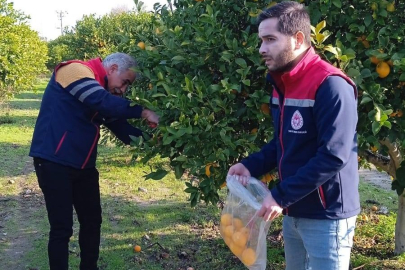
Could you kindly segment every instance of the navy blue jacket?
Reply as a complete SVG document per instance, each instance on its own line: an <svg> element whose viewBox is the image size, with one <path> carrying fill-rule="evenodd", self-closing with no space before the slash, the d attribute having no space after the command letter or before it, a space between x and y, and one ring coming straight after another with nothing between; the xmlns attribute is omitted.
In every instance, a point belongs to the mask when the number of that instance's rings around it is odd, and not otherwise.
<svg viewBox="0 0 405 270"><path fill-rule="evenodd" d="M100 135L100 125L103 124L108 128L122 141L128 145L131 141L130 136L141 136L142 132L128 123L126 119L141 118L142 106L131 106L130 101L113 95L106 90L107 86L106 74L100 59L94 59L87 62L75 61L86 65L93 71L95 78L83 78L76 81L64 88L54 79L59 65L55 70L44 92L39 114L36 123L29 155L33 157L39 157L60 164L80 169L96 167L97 145Z"/></svg>
<svg viewBox="0 0 405 270"><path fill-rule="evenodd" d="M258 177L277 167L281 182L270 191L277 203L284 208L284 214L294 217L299 217L317 219L338 219L347 218L358 214L360 210L358 187L359 178L358 171L357 146L357 93L353 82L339 70L320 59L311 48L292 71L282 74L268 74L267 81L274 86L270 103L274 127L274 138L258 152L241 161L254 177Z"/></svg>

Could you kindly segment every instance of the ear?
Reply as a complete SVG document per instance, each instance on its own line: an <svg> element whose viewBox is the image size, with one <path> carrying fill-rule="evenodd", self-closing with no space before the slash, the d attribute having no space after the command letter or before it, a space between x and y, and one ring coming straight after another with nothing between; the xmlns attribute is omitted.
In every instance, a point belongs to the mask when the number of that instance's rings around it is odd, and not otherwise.
<svg viewBox="0 0 405 270"><path fill-rule="evenodd" d="M107 73L110 75L118 70L118 66L117 64L113 64L108 68Z"/></svg>
<svg viewBox="0 0 405 270"><path fill-rule="evenodd" d="M306 47L305 42L305 36L303 32L299 31L295 34L294 38L295 40L295 49L301 49Z"/></svg>

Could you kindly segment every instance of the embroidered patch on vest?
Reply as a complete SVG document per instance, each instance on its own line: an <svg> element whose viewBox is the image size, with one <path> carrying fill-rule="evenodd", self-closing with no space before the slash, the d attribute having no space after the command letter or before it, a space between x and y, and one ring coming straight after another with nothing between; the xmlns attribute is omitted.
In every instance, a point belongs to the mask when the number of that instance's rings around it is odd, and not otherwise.
<svg viewBox="0 0 405 270"><path fill-rule="evenodd" d="M293 115L291 121L291 125L294 130L298 130L298 129L302 128L303 124L303 118L301 114L298 110L296 110Z"/></svg>

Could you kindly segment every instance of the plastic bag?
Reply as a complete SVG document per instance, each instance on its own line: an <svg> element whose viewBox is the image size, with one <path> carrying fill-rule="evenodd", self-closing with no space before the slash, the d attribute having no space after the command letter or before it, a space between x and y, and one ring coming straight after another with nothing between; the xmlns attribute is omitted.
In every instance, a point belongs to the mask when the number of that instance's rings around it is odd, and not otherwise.
<svg viewBox="0 0 405 270"><path fill-rule="evenodd" d="M220 230L221 235L231 252L239 258L249 270L262 270L266 269L267 259L267 247L266 238L271 222L265 222L262 217L257 217L257 212L261 207L263 199L270 193L265 184L255 178L251 177L248 182L247 186L243 186L234 176L228 176L226 181L229 192L225 202L225 206L221 213Z"/></svg>

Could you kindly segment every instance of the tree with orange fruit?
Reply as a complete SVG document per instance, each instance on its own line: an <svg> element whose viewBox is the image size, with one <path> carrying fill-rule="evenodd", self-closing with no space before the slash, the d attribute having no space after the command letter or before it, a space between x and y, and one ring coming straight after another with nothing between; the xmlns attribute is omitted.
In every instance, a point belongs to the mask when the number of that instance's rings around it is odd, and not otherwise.
<svg viewBox="0 0 405 270"><path fill-rule="evenodd" d="M169 159L176 176L180 178L185 171L197 178L188 182L186 192L190 193L190 201L194 207L199 201L215 203L220 199L216 192L224 182L229 165L233 164L268 141L272 132L270 125L271 117L265 107L269 100L269 93L265 83L265 71L257 51L258 42L255 21L261 10L280 1L260 0L235 1L209 0L198 2L194 0L179 0L174 2L176 9L172 12L163 6L158 7L150 25L150 33L156 33L155 29L159 27L161 33L143 41L156 48L142 50L133 45L134 56L144 63L143 69L144 81L133 88L133 96L145 105L162 111L161 125L156 132L163 138L160 144L150 145L148 141L136 141L136 154L146 156L145 161L158 154ZM350 6L342 0L327 1L323 0L299 1L308 6L313 27L313 45L321 56L353 78L358 87L359 104L358 141L362 167L370 162L394 177L393 186L400 196L396 238L396 253L405 252L405 201L402 195L405 187L405 172L401 168L405 147L405 121L402 115L405 97L405 49L402 44L405 33L405 1L379 0L350 1ZM214 173L206 174L206 166L210 162L218 165ZM159 169L157 174L147 176L157 178L165 176L167 170ZM152 91L147 91L149 83L153 84ZM257 127L258 133L250 132ZM129 42L122 47L129 47Z"/></svg>

